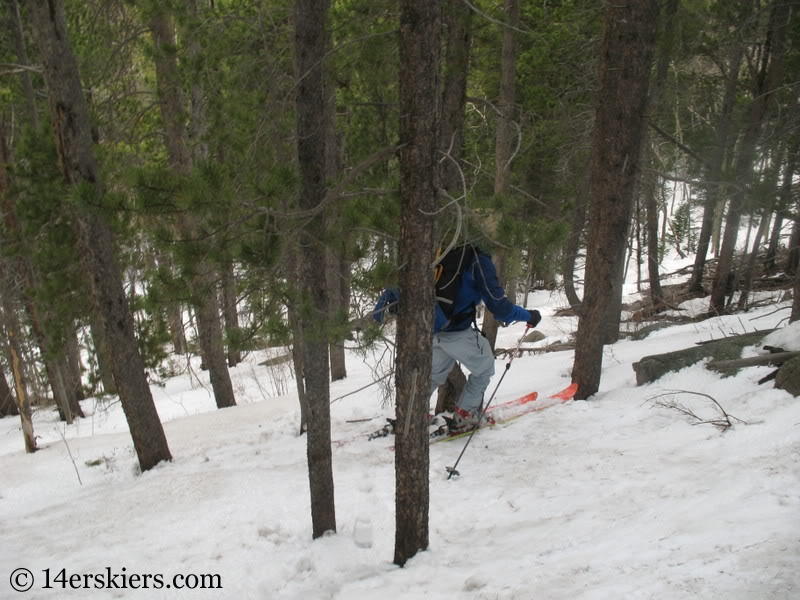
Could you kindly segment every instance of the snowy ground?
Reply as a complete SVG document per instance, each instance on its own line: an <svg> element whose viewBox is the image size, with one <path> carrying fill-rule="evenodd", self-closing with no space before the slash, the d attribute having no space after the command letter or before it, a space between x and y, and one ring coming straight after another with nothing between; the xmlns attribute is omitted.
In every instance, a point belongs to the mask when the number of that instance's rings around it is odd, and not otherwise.
<svg viewBox="0 0 800 600"><path fill-rule="evenodd" d="M338 533L312 543L304 437L297 437L299 412L293 386L285 372L256 365L262 354L233 369L239 407L215 411L206 373L176 377L153 390L174 460L139 476L119 403L84 402L88 417L65 429L48 410L36 413L34 423L41 451L25 455L17 417L0 420L0 598L75 598L354 599L396 598L535 599L797 599L800 590L800 399L756 382L771 369L754 367L726 380L698 365L638 388L630 364L646 355L680 349L702 340L785 324L788 303L748 313L660 330L640 342L622 341L606 349L601 390L592 401L567 403L477 435L460 465L461 477L448 480L446 470L461 450L460 441L431 446L430 548L401 569L392 565L394 528L394 457L391 438L368 442L355 436L378 428L392 409L381 406L375 386L332 404L333 451ZM525 355L514 362L497 396L499 402L532 390L555 393L570 382L572 352ZM678 388L712 395L732 415L746 422L722 433L710 425L694 425L676 410L655 406L654 397ZM574 319L551 317L563 298L539 292L529 302L543 311L545 344L567 336L576 326ZM348 378L331 386L333 399L370 382L373 364L348 354ZM82 585L86 574L109 576L118 589L69 590L69 576ZM184 575L191 586L202 575L218 575L223 589L175 589L173 576ZM714 416L712 404L702 397L678 393L672 397L703 416ZM511 347L525 327L521 323L501 331L500 346ZM19 568L29 569L34 579L30 592L18 594L10 584L29 582ZM800 329L783 334L785 344L800 340Z"/></svg>

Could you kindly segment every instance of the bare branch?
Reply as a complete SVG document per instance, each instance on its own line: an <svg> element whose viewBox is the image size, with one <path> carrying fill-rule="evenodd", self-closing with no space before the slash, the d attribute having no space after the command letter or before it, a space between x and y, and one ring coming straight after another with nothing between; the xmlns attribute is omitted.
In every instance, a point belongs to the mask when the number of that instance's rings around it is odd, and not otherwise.
<svg viewBox="0 0 800 600"><path fill-rule="evenodd" d="M672 396L674 394L686 394L704 397L712 401L721 416L716 419L703 419L695 414L692 410L674 400L670 401L656 401L655 405L660 407L672 409L694 420L693 425L704 424L711 424L718 428L723 432L734 426L733 420L744 425L748 423L734 416L728 414L718 401L713 397L704 393L685 390L668 390L664 393L648 399L652 401L660 398Z"/></svg>

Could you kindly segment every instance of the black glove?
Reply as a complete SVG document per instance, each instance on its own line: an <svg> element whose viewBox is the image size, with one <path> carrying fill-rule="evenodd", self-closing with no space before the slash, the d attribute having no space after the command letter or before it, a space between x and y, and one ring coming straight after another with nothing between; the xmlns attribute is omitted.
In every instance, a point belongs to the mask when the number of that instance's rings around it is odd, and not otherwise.
<svg viewBox="0 0 800 600"><path fill-rule="evenodd" d="M541 313L537 310L530 310L530 319L527 323L528 327L535 328L541 320Z"/></svg>

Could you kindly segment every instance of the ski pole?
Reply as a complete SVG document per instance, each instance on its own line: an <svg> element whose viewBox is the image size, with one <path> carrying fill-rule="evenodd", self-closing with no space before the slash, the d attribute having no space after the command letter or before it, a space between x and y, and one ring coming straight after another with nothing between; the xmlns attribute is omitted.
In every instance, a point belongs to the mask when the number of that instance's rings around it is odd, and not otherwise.
<svg viewBox="0 0 800 600"><path fill-rule="evenodd" d="M507 374L514 359L520 352L521 345L532 325L527 324L526 328L506 363L504 371L489 400L481 410L478 421L479 426L481 421L489 406L492 402L506 374ZM453 475L460 476L460 472L456 468L464 454L472 439L478 429L477 425L470 434L455 463L452 467L446 467L448 474L448 481Z"/></svg>

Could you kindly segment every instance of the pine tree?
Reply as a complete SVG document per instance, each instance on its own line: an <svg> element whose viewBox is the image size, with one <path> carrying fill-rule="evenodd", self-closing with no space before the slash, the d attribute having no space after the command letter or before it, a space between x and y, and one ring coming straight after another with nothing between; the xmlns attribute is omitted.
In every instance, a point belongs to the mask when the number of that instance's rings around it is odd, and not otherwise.
<svg viewBox="0 0 800 600"><path fill-rule="evenodd" d="M599 389L604 344L618 338L623 272L627 234L631 218L635 185L638 174L641 146L645 125L645 111L658 12L656 0L634 0L624 6L608 4L605 9L605 28L601 50L600 73L592 162L592 203L590 208L585 290L576 339L576 351L572 377L579 386L576 398L586 399Z"/></svg>
<svg viewBox="0 0 800 600"><path fill-rule="evenodd" d="M104 330L109 343L114 375L141 469L145 471L162 461L171 459L165 436L155 407L135 338L133 319L122 284L122 276L114 255L114 238L109 224L98 210L88 207L96 203L102 204L103 190L94 153L89 115L67 29L62 0L54 0L46 5L32 0L27 5L40 53L50 102L51 119L64 178L85 205L74 209L78 242L83 252L84 266L91 278L96 310L100 313Z"/></svg>
<svg viewBox="0 0 800 600"><path fill-rule="evenodd" d="M397 396L396 405L397 424L395 462L396 484L396 525L394 563L402 566L420 551L427 549L429 541L429 450L426 416L430 391L432 342L432 311L419 309L435 305L431 270L434 258L433 219L436 197L434 183L437 161L436 121L438 94L439 53L441 20L439 5L425 0L402 0L400 17L400 191L402 207L399 253L403 263L399 283L404 298L399 306L397 336L396 381Z"/></svg>

